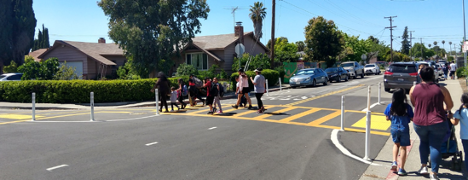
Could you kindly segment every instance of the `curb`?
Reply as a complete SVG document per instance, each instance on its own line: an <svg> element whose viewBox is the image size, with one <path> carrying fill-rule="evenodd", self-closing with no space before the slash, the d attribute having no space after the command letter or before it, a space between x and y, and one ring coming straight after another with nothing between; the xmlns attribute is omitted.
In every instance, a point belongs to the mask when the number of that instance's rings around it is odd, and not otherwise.
<svg viewBox="0 0 468 180"><path fill-rule="evenodd" d="M103 103L95 103L95 107L96 109L105 108L131 108L142 107L155 106L155 102L142 102L131 101L127 102L123 102ZM36 104L35 110L74 110L87 109L91 107L89 106L91 105L82 103L78 104L62 104L59 106L77 106L75 107L63 107L55 106L45 107L41 107L40 108L41 104ZM32 108L30 103L27 104L27 106L14 106L8 105L2 106L0 102L0 109L14 109L27 110L31 110ZM236 95L232 93L232 94L224 96L222 100L230 99L234 99L237 97ZM281 90L279 89L281 88L272 88L274 89L269 89L269 92L273 92ZM292 87L284 87L282 89L289 89ZM197 103L201 102L201 101L197 99L196 101ZM189 103L188 99L187 101L183 101L187 103ZM179 105L181 104L177 102L178 106Z"/></svg>

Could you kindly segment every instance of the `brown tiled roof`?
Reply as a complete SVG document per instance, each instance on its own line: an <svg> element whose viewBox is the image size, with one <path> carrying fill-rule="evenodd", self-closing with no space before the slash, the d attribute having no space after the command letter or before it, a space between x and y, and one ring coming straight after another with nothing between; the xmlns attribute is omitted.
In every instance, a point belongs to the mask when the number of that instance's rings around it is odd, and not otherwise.
<svg viewBox="0 0 468 180"><path fill-rule="evenodd" d="M192 39L193 43L197 45L197 47L207 50L214 50L223 49L238 40L238 37L236 37L233 32L232 34L210 35L212 36L199 36ZM244 36L252 33L254 32L247 32L243 34L245 35Z"/></svg>
<svg viewBox="0 0 468 180"><path fill-rule="evenodd" d="M34 58L35 61L39 62L41 59L39 58L38 57L42 54L47 51L47 48L42 48L44 49L39 49L35 51L30 52L28 55Z"/></svg>

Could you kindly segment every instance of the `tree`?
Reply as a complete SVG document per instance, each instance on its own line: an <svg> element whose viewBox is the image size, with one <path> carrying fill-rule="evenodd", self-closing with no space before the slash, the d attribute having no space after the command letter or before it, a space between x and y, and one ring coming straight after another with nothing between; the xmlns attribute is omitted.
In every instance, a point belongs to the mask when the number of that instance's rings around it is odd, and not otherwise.
<svg viewBox="0 0 468 180"><path fill-rule="evenodd" d="M298 49L295 43L289 43L287 38L277 38L275 44L274 49L275 47L275 57L274 61L280 64L282 64L282 62L295 62L299 59L299 55L297 54L298 50Z"/></svg>
<svg viewBox="0 0 468 180"><path fill-rule="evenodd" d="M431 44L428 44L428 47L431 47Z"/></svg>
<svg viewBox="0 0 468 180"><path fill-rule="evenodd" d="M408 40L409 36L408 38L408 27L406 26L403 34L402 37L403 40L401 42L402 44L401 49L401 53L408 55L409 54L410 46L411 46L409 41Z"/></svg>
<svg viewBox="0 0 468 180"><path fill-rule="evenodd" d="M17 68L18 68L17 64L13 61L11 61L9 66L4 66L3 71L3 73L14 73L18 72Z"/></svg>
<svg viewBox="0 0 468 180"><path fill-rule="evenodd" d="M250 59L250 62L247 70L251 70L252 71L256 69L257 68L261 68L265 69L270 67L270 59L267 54L258 54L255 56L251 56L250 54L246 53L241 57L239 58L234 58L234 62L232 67L232 71L235 72L240 68L244 68L248 60L249 61ZM239 60L241 65L239 68L239 66Z"/></svg>
<svg viewBox="0 0 468 180"><path fill-rule="evenodd" d="M254 26L255 34L254 34L257 41L261 38L263 34L262 32L263 20L266 16L266 9L263 4L262 2L256 2L255 1L254 6L250 6L250 12L249 16L252 21Z"/></svg>
<svg viewBox="0 0 468 180"><path fill-rule="evenodd" d="M345 48L344 50L347 52L343 53L342 51L341 55L348 54L342 58L340 58L340 60L349 61L358 61L358 62L362 60L361 58L362 54L366 54L369 52L371 44L365 40L359 40L359 36L350 36L344 32L344 36L343 36L345 44L344 46ZM352 49L352 52L347 49L348 47Z"/></svg>
<svg viewBox="0 0 468 180"><path fill-rule="evenodd" d="M8 65L12 60L18 64L23 64L24 57L30 50L33 44L36 21L34 13L32 6L32 0L0 0L0 22L1 26L0 31L0 72L4 71L3 70L3 65Z"/></svg>
<svg viewBox="0 0 468 180"><path fill-rule="evenodd" d="M266 46L268 50L272 50L270 49L271 47L271 39L269 40L268 41ZM279 39L280 39L282 42L285 38L287 42L289 40L285 37L278 37L278 38L274 38L278 40Z"/></svg>
<svg viewBox="0 0 468 180"><path fill-rule="evenodd" d="M163 1L131 0L102 0L97 3L103 10L105 15L109 17L109 36L115 42L126 52L127 57L133 57L133 65L137 72L142 77L147 77L151 71L165 71L166 63L170 63L173 61L161 61L169 59L174 55L179 56L181 47L191 42L191 40L195 35L200 32L201 25L200 18L207 19L210 10L206 0L185 0Z"/></svg>
<svg viewBox="0 0 468 180"><path fill-rule="evenodd" d="M445 46L445 40L442 40L443 47L445 50L444 44Z"/></svg>
<svg viewBox="0 0 468 180"><path fill-rule="evenodd" d="M299 52L306 50L305 49L305 43L302 41L297 41L296 44L298 53Z"/></svg>
<svg viewBox="0 0 468 180"><path fill-rule="evenodd" d="M32 48L32 52L33 51L44 48L49 48L50 46L49 40L49 36L48 29L43 26L45 25L42 25L42 31L39 29L38 37L39 38L34 40L34 44Z"/></svg>
<svg viewBox="0 0 468 180"><path fill-rule="evenodd" d="M436 41L433 42L434 46L435 46L439 43Z"/></svg>
<svg viewBox="0 0 468 180"><path fill-rule="evenodd" d="M339 31L333 21L330 20L328 21L321 16L319 16L309 20L308 24L305 28L305 34L306 42L305 40L306 48L306 53L310 59L311 58L317 61L325 60L328 66L332 66L336 61L335 57L343 50L344 42L342 32Z"/></svg>
<svg viewBox="0 0 468 180"><path fill-rule="evenodd" d="M181 63L177 69L176 77L177 76L188 76L192 74L194 75L198 75L199 71L198 73L197 67L196 69L193 65L189 65L185 63L182 64Z"/></svg>
<svg viewBox="0 0 468 180"><path fill-rule="evenodd" d="M424 44L419 43L415 43L411 49L410 48L411 54L415 57L422 57L422 58L426 57L427 49L424 45Z"/></svg>
<svg viewBox="0 0 468 180"><path fill-rule="evenodd" d="M32 80L30 79L39 80L50 80L54 79L54 77L59 70L59 63L57 58L50 58L42 62L38 62L28 56L26 59L24 64L18 67L18 72L23 73L22 80Z"/></svg>
<svg viewBox="0 0 468 180"><path fill-rule="evenodd" d="M66 60L65 62L61 64L53 79L56 80L73 80L81 78L76 74L76 69L75 67L71 67L66 65Z"/></svg>

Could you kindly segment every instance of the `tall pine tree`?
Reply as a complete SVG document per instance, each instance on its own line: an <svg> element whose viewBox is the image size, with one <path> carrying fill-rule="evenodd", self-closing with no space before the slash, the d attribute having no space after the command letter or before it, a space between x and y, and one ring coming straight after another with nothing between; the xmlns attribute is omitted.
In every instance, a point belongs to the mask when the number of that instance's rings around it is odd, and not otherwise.
<svg viewBox="0 0 468 180"><path fill-rule="evenodd" d="M0 0L0 26L1 24L0 33L0 72L4 71L2 70L4 65L8 65L12 60L21 65L24 61L24 55L28 54L30 50L33 45L34 39L34 34L37 20L36 20L32 5L33 1L31 0Z"/></svg>
<svg viewBox="0 0 468 180"><path fill-rule="evenodd" d="M401 53L408 55L409 53L410 48L410 44L408 40L409 39L408 36L408 27L406 26L402 37L403 41L401 42L402 44L401 49Z"/></svg>
<svg viewBox="0 0 468 180"><path fill-rule="evenodd" d="M45 28L43 24L42 26L42 32L40 28L38 34L38 38L34 40L34 45L32 49L32 51L33 51L44 48L48 48L50 47L48 31L48 28Z"/></svg>

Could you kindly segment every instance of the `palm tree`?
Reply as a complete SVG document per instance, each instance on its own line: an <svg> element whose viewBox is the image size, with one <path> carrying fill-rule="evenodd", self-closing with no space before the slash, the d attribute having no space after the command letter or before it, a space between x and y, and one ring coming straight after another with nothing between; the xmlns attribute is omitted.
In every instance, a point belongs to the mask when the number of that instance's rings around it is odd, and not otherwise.
<svg viewBox="0 0 468 180"><path fill-rule="evenodd" d="M431 46L431 44L428 44L429 49Z"/></svg>
<svg viewBox="0 0 468 180"><path fill-rule="evenodd" d="M443 48L446 49L444 48L445 40L442 40Z"/></svg>
<svg viewBox="0 0 468 180"><path fill-rule="evenodd" d="M250 6L250 12L249 16L252 21L253 21L255 34L254 34L257 41L261 38L263 34L262 32L263 20L266 16L266 8L264 7L262 2L255 2L253 6Z"/></svg>
<svg viewBox="0 0 468 180"><path fill-rule="evenodd" d="M433 43L435 47L437 45L437 41L435 41Z"/></svg>
<svg viewBox="0 0 468 180"><path fill-rule="evenodd" d="M452 54L452 52L451 48L452 42L450 40L449 44L450 48L450 54Z"/></svg>

